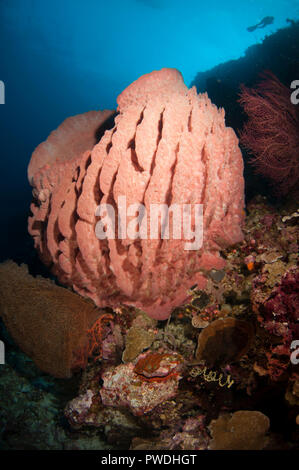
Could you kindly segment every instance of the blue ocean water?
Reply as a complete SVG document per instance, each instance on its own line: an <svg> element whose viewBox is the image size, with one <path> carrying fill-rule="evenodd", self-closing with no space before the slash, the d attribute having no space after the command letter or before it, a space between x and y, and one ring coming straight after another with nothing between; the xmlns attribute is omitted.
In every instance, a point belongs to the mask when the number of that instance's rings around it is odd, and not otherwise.
<svg viewBox="0 0 299 470"><path fill-rule="evenodd" d="M4 259L13 255L25 231L31 192L26 176L26 170L32 151L41 142L68 116L94 109L115 109L117 95L129 84L143 74L165 67L176 67L182 72L186 84L190 85L196 74L208 70L218 64L241 57L249 46L261 42L264 37L287 25L286 18L299 19L299 2L294 0L232 0L211 2L194 0L118 0L111 2L100 0L0 0L0 80L5 84L5 105L0 105L1 173L1 231L0 258ZM257 24L266 16L274 17L273 23L252 32L247 32L247 27Z"/></svg>

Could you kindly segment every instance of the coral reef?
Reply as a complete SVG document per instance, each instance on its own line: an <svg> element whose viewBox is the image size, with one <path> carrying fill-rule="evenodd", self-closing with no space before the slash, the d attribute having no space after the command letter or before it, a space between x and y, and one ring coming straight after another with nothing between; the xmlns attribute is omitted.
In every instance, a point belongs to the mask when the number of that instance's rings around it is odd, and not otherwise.
<svg viewBox="0 0 299 470"><path fill-rule="evenodd" d="M137 437L133 439L129 450L163 450L167 449L172 450L208 450L209 437L204 426L204 417L200 415L194 417L186 419L182 424L180 429L173 435L168 431L162 432L158 438L149 439Z"/></svg>
<svg viewBox="0 0 299 470"><path fill-rule="evenodd" d="M134 307L119 306L113 310L95 310L97 315L80 333L79 347L71 348L76 350L67 366L68 372L75 366L85 367L83 374L75 374L71 380L79 380L79 387L71 391L63 400L56 401L55 383L44 376L40 378L30 372L31 380L25 379L28 399L39 393L41 400L36 402L36 411L44 424L44 431L37 440L33 419L26 407L26 419L19 424L21 402L17 400L14 406L8 404L3 411L2 448L22 448L19 432L27 434L25 448L93 448L173 450L232 449L293 449L298 447L299 435L298 365L291 363L291 343L298 338L298 245L299 239L298 218L292 216L298 206L290 203L280 207L271 206L261 196L251 201L243 230L245 238L240 243L221 251L226 263L224 268L211 270L204 290L194 285L188 290L188 302L174 310L167 322L159 322ZM22 278L23 296L32 297L32 288L44 308L48 306L47 326L64 322L66 313L58 306L61 289L70 300L83 302L81 311L95 312L93 302L82 298L48 280L30 277L25 268L9 262L2 265L1 314L9 327L8 319L22 318L23 303L19 295ZM8 365L0 380L0 400L7 387L18 391L22 379L17 379ZM19 374L23 375L29 366L17 352L8 351L8 361L19 367ZM40 286L49 292L55 292L55 312L50 311L51 302ZM34 322L41 331L46 328L38 308ZM16 294L13 310L8 310L6 305L11 305L8 294L13 287ZM35 349L39 359L32 357L45 370L43 351ZM42 404L43 396L51 401L46 414ZM25 323L21 333L28 335L27 342L32 336ZM72 303L72 311L67 314L71 322L77 307ZM25 314L30 316L35 309L33 301ZM59 341L67 330L54 332ZM69 427L61 423L62 408ZM15 424L16 434L11 433L10 422Z"/></svg>
<svg viewBox="0 0 299 470"><path fill-rule="evenodd" d="M265 275L257 276L254 280L254 287L252 292L253 302L253 307L258 314L258 318L260 325L277 338L276 342L276 346L266 353L267 361L265 368L273 380L279 380L289 366L289 358L292 341L299 338L299 272L298 267L292 267L282 275L280 283L273 288L268 297L264 289L265 281ZM298 372L295 376L299 377Z"/></svg>
<svg viewBox="0 0 299 470"><path fill-rule="evenodd" d="M12 222L4 232L11 242L2 244L2 259L15 259L0 264L0 450L98 450L114 451L127 450L163 451L163 457L180 450L187 459L199 450L299 450L299 298L298 109L290 100L298 74L299 21L287 20L289 27L277 31L249 48L242 57L196 75L193 88L188 89L177 69L162 69L140 77L119 95L117 111L93 111L66 119L33 153L28 168L28 179L33 191L27 233L24 209L30 198L30 188L24 189L23 206L3 205ZM17 174L13 173L13 184L3 184L6 197L18 184ZM23 136L23 151L29 152L30 140L24 129ZM203 227L194 208L199 203L203 211ZM151 205L163 205L168 221ZM204 244L194 230L199 222ZM156 217L156 233L153 229L152 216ZM44 135L44 126L34 129ZM246 207L243 197L246 180Z"/></svg>
<svg viewBox="0 0 299 470"><path fill-rule="evenodd" d="M174 308L187 299L186 291L195 283L202 288L206 285L206 271L223 268L224 262L218 251L242 240L241 227L244 201L243 162L236 135L232 129L225 126L223 109L218 110L210 101L206 94L197 95L195 88L189 90L184 84L180 73L174 69L163 69L143 76L129 86L118 98L118 112L113 129L106 131L98 143L92 148L91 137L95 132L96 120L103 128L111 112L101 112L74 117L64 122L34 153L28 170L34 196L29 221L29 229L42 260L62 282L84 296L92 299L100 307L116 307L121 303L141 308L154 318L166 319ZM122 221L117 220L120 213L119 197L126 197L126 208L134 203L137 213L142 203L147 213L143 220L143 227L150 227L151 204L179 205L180 210L182 204L204 204L203 227L205 235L201 249L184 249L189 237L184 233L182 239L162 239L162 224L158 228L158 237L150 239L135 233L133 238L123 231ZM109 204L116 215L115 229L122 232L122 237L98 239L95 231L104 229L96 212L99 204ZM174 222L171 218L169 226L171 233ZM82 123L83 140L80 144ZM195 224L193 214L190 221Z"/></svg>
<svg viewBox="0 0 299 470"><path fill-rule="evenodd" d="M262 197L249 203L243 241L223 252L227 267L211 272L205 291L192 286L188 303L174 310L168 323L156 322L137 311L128 329L122 327L124 350L133 351L129 362L124 355L112 364L109 360L97 362L83 378L78 402L72 401L65 411L71 426L82 430L90 426L103 429L109 443L112 435L116 443L122 441L123 432L127 429L127 445L133 450L145 450L260 449L295 448L298 444L297 418L299 414L297 366L291 365L289 343L297 335L298 267L296 248L299 227L287 216L294 211L290 206L274 210ZM106 430L107 415L112 410L123 414L118 429ZM123 321L124 311L118 310L114 319L114 328ZM127 422L130 416L134 423L129 429ZM284 374L278 374L278 359ZM277 423L276 409L282 414ZM278 356L278 347L283 349L283 355ZM88 399L92 390L92 405ZM153 333L149 339L145 332ZM263 233L265 224L269 230Z"/></svg>

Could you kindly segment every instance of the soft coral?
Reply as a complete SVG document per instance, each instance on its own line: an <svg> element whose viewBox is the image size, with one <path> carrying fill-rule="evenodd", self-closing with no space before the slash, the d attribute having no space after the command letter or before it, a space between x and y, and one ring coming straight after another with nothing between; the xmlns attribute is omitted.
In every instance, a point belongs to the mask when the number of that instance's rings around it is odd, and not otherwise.
<svg viewBox="0 0 299 470"><path fill-rule="evenodd" d="M277 193L284 195L298 186L299 178L299 114L297 109L290 99L290 91L272 72L268 71L262 75L263 79L254 89L241 86L240 102L249 118L241 133L240 143L253 155L251 161L259 173L271 179Z"/></svg>

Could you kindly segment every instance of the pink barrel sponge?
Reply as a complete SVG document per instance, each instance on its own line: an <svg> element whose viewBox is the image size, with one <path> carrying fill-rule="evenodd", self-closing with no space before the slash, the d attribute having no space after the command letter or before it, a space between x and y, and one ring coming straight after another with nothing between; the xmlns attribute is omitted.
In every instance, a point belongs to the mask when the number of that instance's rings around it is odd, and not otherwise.
<svg viewBox="0 0 299 470"><path fill-rule="evenodd" d="M62 282L84 296L92 299L100 307L108 306L115 307L121 303L138 307L154 318L163 320L169 316L173 308L183 303L188 296L188 290L196 283L201 290L205 287L208 270L224 268L225 263L218 252L223 249L242 240L241 226L244 214L244 195L243 162L236 135L232 129L225 126L224 111L213 105L206 94L197 94L195 87L188 89L184 84L181 74L175 69L163 69L140 77L118 96L118 111L113 128L106 131L98 143L94 144L95 131L112 115L113 111L93 112L69 118L33 153L28 172L34 195L29 222L29 229L42 260ZM124 196L127 207L142 204L145 209L143 220L150 227L151 204L179 205L177 206L203 204L203 244L198 250L185 250L187 238L184 231L181 239L161 239L161 225L158 238L118 236L120 201ZM116 236L100 239L96 233L99 219L98 206L105 203L113 207L116 217ZM174 227L175 219L170 217L170 227ZM132 213L127 215L129 221L137 215ZM195 215L190 219L194 229Z"/></svg>

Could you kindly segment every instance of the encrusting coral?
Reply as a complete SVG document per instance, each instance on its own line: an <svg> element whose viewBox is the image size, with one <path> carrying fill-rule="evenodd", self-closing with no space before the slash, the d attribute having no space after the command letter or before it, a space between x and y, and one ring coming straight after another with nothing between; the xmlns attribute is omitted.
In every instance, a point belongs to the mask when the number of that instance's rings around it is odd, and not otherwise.
<svg viewBox="0 0 299 470"><path fill-rule="evenodd" d="M123 354L122 358L124 362L129 362L135 359L139 353L151 346L154 340L155 336L154 331L147 331L142 328L138 327L133 327L129 329L129 330L126 336L126 348Z"/></svg>
<svg viewBox="0 0 299 470"><path fill-rule="evenodd" d="M205 290L191 289L192 295L187 304L174 310L168 322L158 322L136 308L123 306L102 311L92 324L86 326L85 341L73 356L72 364L83 365L88 355L93 354L94 361L90 360L81 376L77 399L72 394L64 413L74 433L70 433L71 439L75 436L92 444L91 435L103 435L110 448L195 450L208 449L298 448L298 365L292 364L290 343L297 338L298 326L298 220L286 220L287 214L294 213L294 207L286 207L279 211L268 205L263 197L248 203L248 215L244 229L245 241L223 251L227 266L214 274ZM47 327L53 332L59 322L59 308L55 303L57 313L46 313ZM198 336L206 354L196 357ZM14 274L16 293L20 288L21 279ZM5 410L5 423L11 422L10 410ZM44 335L34 335L34 342L44 341ZM24 320L24 332L30 336L32 332ZM52 290L53 283L46 280L45 287ZM35 346L35 351L44 354L44 348ZM39 289L33 295L43 297L43 291ZM38 363L44 369L45 354ZM4 287L8 288L12 281L8 278ZM46 331L46 323L41 323L41 331ZM17 302L24 303L24 297L18 296ZM78 295L62 289L79 300ZM31 322L30 306L26 311ZM55 332L61 340L62 335L59 330ZM32 297L32 290L28 290L27 296ZM92 301L81 300L93 306ZM29 428L25 423L21 430ZM253 269L247 268L252 261ZM38 279L31 278L34 285ZM9 423L5 432L9 434Z"/></svg>
<svg viewBox="0 0 299 470"><path fill-rule="evenodd" d="M40 369L57 377L69 377L73 368L77 365L77 356L89 343L88 331L93 329L93 325L103 314L93 303L66 289L58 286L49 280L41 277L34 277L30 275L25 265L19 266L10 260L0 264L0 313L10 334L23 351L33 360Z"/></svg>
<svg viewBox="0 0 299 470"><path fill-rule="evenodd" d="M213 268L220 269L225 265L219 251L243 239L241 227L244 216L244 195L243 162L236 135L232 129L225 126L224 111L213 105L206 94L197 95L195 87L189 90L184 84L181 74L176 69L163 69L143 76L122 92L118 98L118 113L114 128L107 130L95 147L91 137L96 133L96 125L104 126L112 111L101 112L77 116L66 121L42 144L34 152L28 170L29 180L33 187L34 200L31 206L32 215L29 219L29 229L42 260L62 282L84 296L92 299L100 307L115 307L122 303L140 308L153 318L166 319L174 308L186 299L188 289L195 283L203 289L206 283L206 272ZM148 237L130 238L127 233L115 238L99 239L96 234L100 217L95 215L99 204L110 204L115 212L115 230L119 229L119 197L126 197L126 207L142 204L146 211L143 222L149 231L152 204L178 205L181 209L183 204L203 204L203 246L199 249L185 249L185 243L191 243L185 233L180 239L161 239L161 221L156 239ZM169 221L170 235L175 222ZM190 218L194 227L194 213ZM181 217L181 229L185 228Z"/></svg>
<svg viewBox="0 0 299 470"><path fill-rule="evenodd" d="M210 429L212 433L213 438L210 445L210 449L215 450L261 450L266 446L267 442L266 434L270 426L270 422L267 416L260 412L256 411L242 411L244 410L233 413L232 415L226 414L219 416L217 420L213 420L210 425Z"/></svg>
<svg viewBox="0 0 299 470"><path fill-rule="evenodd" d="M157 332L156 327L157 321L149 317L141 312L132 322L131 328L126 332L125 349L123 352L122 357L123 362L128 362L132 361L144 350L150 347L154 340Z"/></svg>

